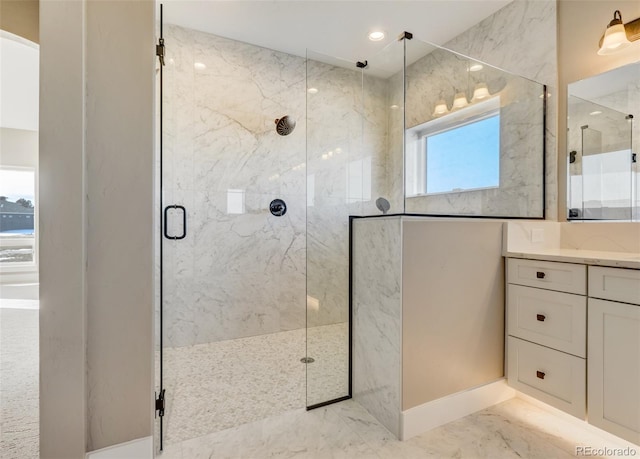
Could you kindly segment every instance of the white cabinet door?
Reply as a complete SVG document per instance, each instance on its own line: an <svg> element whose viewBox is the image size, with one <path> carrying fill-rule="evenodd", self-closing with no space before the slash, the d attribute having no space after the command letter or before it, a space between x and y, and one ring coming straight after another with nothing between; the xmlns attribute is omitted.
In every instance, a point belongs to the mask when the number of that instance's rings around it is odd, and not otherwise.
<svg viewBox="0 0 640 459"><path fill-rule="evenodd" d="M588 422L632 442L640 445L640 306L588 298Z"/></svg>

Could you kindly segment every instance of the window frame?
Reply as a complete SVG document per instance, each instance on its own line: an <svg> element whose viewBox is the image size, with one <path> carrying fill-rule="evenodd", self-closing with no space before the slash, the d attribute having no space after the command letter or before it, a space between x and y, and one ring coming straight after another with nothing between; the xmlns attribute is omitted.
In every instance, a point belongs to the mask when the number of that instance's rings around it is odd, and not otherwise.
<svg viewBox="0 0 640 459"><path fill-rule="evenodd" d="M497 116L501 116L500 96L498 95L484 101L478 102L435 119L413 129L418 145L419 150L416 156L416 173L415 177L416 183L415 187L417 194L406 196L410 198L474 192L500 188L501 179L500 166L502 162L500 144L500 132L499 134L498 157L498 184L493 186L459 189L455 190L432 192L427 192L427 177L428 155L427 141L429 137L437 135Z"/></svg>
<svg viewBox="0 0 640 459"><path fill-rule="evenodd" d="M34 178L34 198L33 202L34 208L34 231L33 236L10 236L4 235L0 237L2 245L24 245L26 241L30 241L33 248L33 261L27 262L0 262L0 274L19 273L27 273L38 272L39 262L39 252L38 248L39 242L39 218L38 195L38 168L35 166L17 166L0 164L0 170L19 171L26 171L33 172Z"/></svg>

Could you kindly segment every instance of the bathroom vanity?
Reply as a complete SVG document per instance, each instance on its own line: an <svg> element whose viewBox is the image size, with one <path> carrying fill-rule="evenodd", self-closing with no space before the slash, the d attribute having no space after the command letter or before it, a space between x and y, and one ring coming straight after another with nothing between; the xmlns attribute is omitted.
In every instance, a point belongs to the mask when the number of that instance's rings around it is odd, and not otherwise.
<svg viewBox="0 0 640 459"><path fill-rule="evenodd" d="M633 251L634 233L639 227L628 223L628 251L595 250L563 247L561 234L569 240L574 229L585 234L592 230L596 235L582 241L602 241L608 224L580 225L565 223L539 223L536 228L510 222L505 225L506 289L506 336L507 347L506 372L509 385L516 389L629 441L640 444L640 254ZM524 239L515 241L528 231L529 247ZM538 244L530 242L537 238Z"/></svg>

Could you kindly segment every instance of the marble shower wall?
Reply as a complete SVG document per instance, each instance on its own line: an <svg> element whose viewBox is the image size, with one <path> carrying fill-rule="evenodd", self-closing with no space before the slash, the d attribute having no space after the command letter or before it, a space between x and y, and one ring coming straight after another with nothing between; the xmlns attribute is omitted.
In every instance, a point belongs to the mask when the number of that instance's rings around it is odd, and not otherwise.
<svg viewBox="0 0 640 459"><path fill-rule="evenodd" d="M362 71L356 67L346 68L321 62L322 56L311 56L307 63L308 87L318 91L307 96L307 217L307 289L308 295L307 326L324 325L348 321L348 254L349 248L348 231L349 215L365 215L379 212L375 207L375 199L386 194L386 145L387 87L384 80L368 77L364 85Z"/></svg>
<svg viewBox="0 0 640 459"><path fill-rule="evenodd" d="M557 178L557 114L558 108L557 27L557 9L556 0L516 0L443 46L447 48L519 76L547 85L548 96L547 101L545 141L546 157L545 189L546 193L546 219L557 220L558 183Z"/></svg>
<svg viewBox="0 0 640 459"><path fill-rule="evenodd" d="M195 31L167 25L165 29L166 57L164 96L164 205L177 204L187 207L187 238L176 241L165 241L164 265L165 317L165 345L171 347L197 344L301 328L305 325L305 283L306 241L305 237L306 173L300 165L305 163L305 59ZM286 114L297 119L296 129L287 137L276 134L274 120ZM288 212L282 217L273 217L268 210L270 201L281 197L287 202ZM178 227L179 217L170 222ZM172 233L180 230L169 225Z"/></svg>
<svg viewBox="0 0 640 459"><path fill-rule="evenodd" d="M164 205L177 204L187 207L188 233L184 240L165 241L164 265L165 301L165 343L169 346L182 346L304 328L339 323L348 321L348 216L376 212L374 200L387 192L386 157L387 87L383 79L369 78L363 88L362 70L324 63L312 56L306 59L167 24L165 29L167 52L164 87ZM276 135L274 120L286 114L298 120L294 132L284 137ZM284 198L289 209L284 217L276 218L267 211L271 199ZM180 232L179 218L172 217L169 232ZM319 90L314 94L306 92L308 86Z"/></svg>
<svg viewBox="0 0 640 459"><path fill-rule="evenodd" d="M557 114L556 0L516 0L442 46L453 51L511 73L547 85L548 95L546 117L546 175L545 180L546 202L546 218L555 220L557 213L557 148L556 144ZM538 158L530 158L531 149L517 147L506 152L513 157L519 157L523 163L509 171L505 171L513 181L514 187L497 201L492 197L472 197L470 193L463 193L466 197L447 196L453 200L442 200L428 211L435 212L446 210L450 213L470 213L470 209L475 209L475 213L495 211L500 214L522 215L529 203L529 195L535 195L537 200L541 197L534 184L525 187L517 186L517 182L530 172L522 165ZM414 91L407 94L407 127L411 127L411 113L419 114L423 109L430 116L434 106L419 106L425 97L440 98L441 88L429 88L430 82L420 82L414 79ZM390 164L389 169L394 175L389 181L402 184L402 154L390 156L397 164ZM432 59L435 66L439 59L436 52L435 54L408 66L407 73L411 80L411 72ZM390 120L389 137L393 138L403 134L401 120ZM414 30L414 40L407 42L407 48L419 47L420 30ZM410 198L407 203L407 212L426 211L420 205L412 203ZM511 142L517 146L518 131L523 126L509 126L515 132ZM447 84L451 85L456 73L446 73ZM403 78L400 73L390 78L390 82ZM523 113L529 109L521 104L518 112ZM429 67L430 72L439 72L436 67ZM450 98L449 105L454 94L441 94ZM400 94L393 94L396 99L401 98ZM396 89L398 84L391 84Z"/></svg>
<svg viewBox="0 0 640 459"><path fill-rule="evenodd" d="M415 129L436 118L431 114L438 100L443 99L450 104L457 92L464 92L470 101L476 84L485 83L493 97L499 97L500 117L500 187L471 191L426 195L406 198L407 213L509 216L516 217L542 217L543 135L543 89L542 85L485 65L481 70L473 72L466 70L475 62L446 50L426 46L427 55L408 67L406 73L407 90L406 99L407 155L413 147L420 150L422 143ZM410 41L408 47L418 46L425 48L423 43Z"/></svg>
<svg viewBox="0 0 640 459"><path fill-rule="evenodd" d="M632 124L632 152L640 152L640 120L638 119L640 116L640 81L636 81L628 84L626 88L608 95L593 99L593 101L607 107L623 113L634 115L634 121ZM635 65L640 69L640 64Z"/></svg>
<svg viewBox="0 0 640 459"><path fill-rule="evenodd" d="M370 219L358 219L354 221L354 256L353 279L354 302L353 319L353 397L398 438L401 430L400 421L402 388L401 384L402 362L402 219L397 217Z"/></svg>

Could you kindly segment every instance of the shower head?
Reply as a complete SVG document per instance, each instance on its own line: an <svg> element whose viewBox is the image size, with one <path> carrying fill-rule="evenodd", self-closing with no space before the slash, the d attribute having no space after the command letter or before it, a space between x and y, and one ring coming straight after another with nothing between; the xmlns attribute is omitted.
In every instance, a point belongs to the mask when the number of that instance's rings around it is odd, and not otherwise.
<svg viewBox="0 0 640 459"><path fill-rule="evenodd" d="M376 207L384 214L386 214L390 208L390 204L389 201L382 197L379 197L376 201Z"/></svg>
<svg viewBox="0 0 640 459"><path fill-rule="evenodd" d="M295 129L296 123L294 119L287 115L286 115L281 118L275 120L276 127L276 131L279 135L284 136L289 135Z"/></svg>

